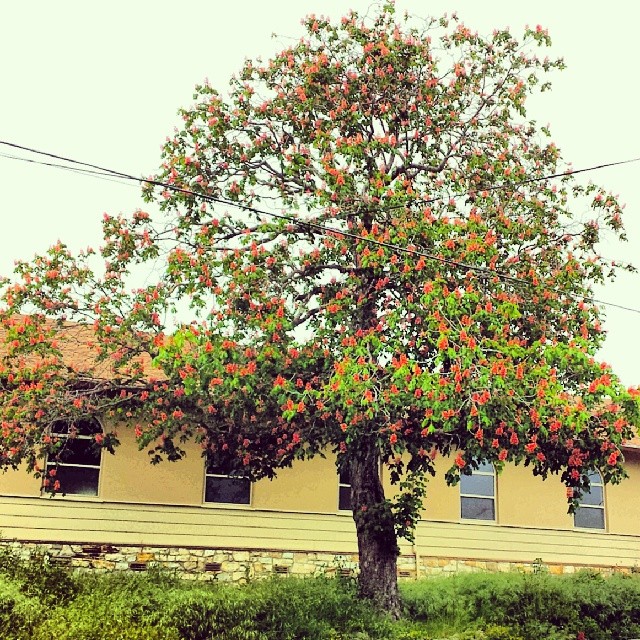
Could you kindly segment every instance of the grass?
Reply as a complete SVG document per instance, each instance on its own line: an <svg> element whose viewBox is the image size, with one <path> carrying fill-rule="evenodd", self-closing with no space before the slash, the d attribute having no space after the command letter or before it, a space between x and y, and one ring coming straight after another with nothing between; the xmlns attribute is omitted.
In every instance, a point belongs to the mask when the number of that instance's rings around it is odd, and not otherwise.
<svg viewBox="0 0 640 640"><path fill-rule="evenodd" d="M508 574L465 574L400 583L405 618L395 623L358 598L355 581L323 578L296 579L290 577L259 581L242 586L184 581L164 572L95 574L77 573L45 563L44 559L20 560L0 547L0 637L7 640L239 640L385 640L453 639L458 640L575 640L582 633L585 640L640 638L640 577L636 575L605 578L591 572L568 576Z"/></svg>

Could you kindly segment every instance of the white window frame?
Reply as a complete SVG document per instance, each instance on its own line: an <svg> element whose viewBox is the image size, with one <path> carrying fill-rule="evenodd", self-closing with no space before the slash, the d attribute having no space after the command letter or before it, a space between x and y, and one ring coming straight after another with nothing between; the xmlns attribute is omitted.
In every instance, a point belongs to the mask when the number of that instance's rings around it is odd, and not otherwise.
<svg viewBox="0 0 640 640"><path fill-rule="evenodd" d="M460 497L459 503L460 507L460 516L461 520L480 523L484 522L489 523L496 523L498 519L497 506L497 480L495 467L489 463L483 463L491 467L492 471L480 470L475 470L470 474L461 474L459 491ZM483 500L492 501L493 507L493 519L466 517L463 514L463 502L465 498L481 499ZM474 476L489 476L493 479L492 486L492 496L469 493L463 491L463 484L464 478Z"/></svg>
<svg viewBox="0 0 640 640"><path fill-rule="evenodd" d="M597 505L593 504L580 504L573 515L574 527L581 530L592 531L606 531L607 527L605 485L601 473L596 470L588 473L591 487L600 487L602 494L602 504ZM594 509L599 510L602 514L602 526L591 526L581 525L576 523L576 517L579 511L584 509ZM583 497L590 494L590 490L589 492L583 492Z"/></svg>
<svg viewBox="0 0 640 640"><path fill-rule="evenodd" d="M49 469L61 469L68 468L97 470L97 480L95 483L95 493L76 493L67 490L62 482L59 491L62 495L80 497L98 497L100 492L102 454L102 450L100 450L98 465L58 461L47 459L45 466L46 472L45 478L51 483L56 482L57 476L49 476ZM99 420L93 418L80 420L76 424L84 422L89 423L94 423L97 428L94 434L84 434L79 431L73 437L66 433L62 433L54 430L55 424L65 424L69 425L69 421L62 420L56 421L49 431L51 437L61 441L66 440L76 441L83 440L95 442L95 433L103 433L103 428ZM43 492L47 492L51 488L43 486Z"/></svg>
<svg viewBox="0 0 640 640"><path fill-rule="evenodd" d="M203 504L210 505L219 505L245 507L250 507L252 503L253 493L253 483L247 478L236 475L217 472L213 473L208 470L209 466L205 458L204 473ZM207 500L207 478L219 478L237 481L246 481L248 484L248 502L224 501L219 501Z"/></svg>

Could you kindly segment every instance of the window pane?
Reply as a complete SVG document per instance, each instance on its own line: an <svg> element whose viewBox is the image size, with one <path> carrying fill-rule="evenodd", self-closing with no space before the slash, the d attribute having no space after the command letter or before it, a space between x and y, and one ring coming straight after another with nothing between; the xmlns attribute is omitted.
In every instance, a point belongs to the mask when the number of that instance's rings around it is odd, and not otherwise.
<svg viewBox="0 0 640 640"><path fill-rule="evenodd" d="M348 486L339 486L339 510L351 510L351 488Z"/></svg>
<svg viewBox="0 0 640 640"><path fill-rule="evenodd" d="M461 497L461 517L465 519L495 520L494 500L491 498L477 498Z"/></svg>
<svg viewBox="0 0 640 640"><path fill-rule="evenodd" d="M603 482L601 474L596 470L597 471L592 471L587 474L591 484L602 484Z"/></svg>
<svg viewBox="0 0 640 640"><path fill-rule="evenodd" d="M100 466L101 450L92 439L80 438L65 438L62 443L62 447L54 459L62 463L70 464L93 465Z"/></svg>
<svg viewBox="0 0 640 640"><path fill-rule="evenodd" d="M485 462L480 463L477 470L478 471L486 473L494 474L495 471L493 465L490 463L485 461Z"/></svg>
<svg viewBox="0 0 640 640"><path fill-rule="evenodd" d="M461 475L460 490L462 494L467 494L487 496L494 496L494 475L479 475L475 473L471 476L465 475Z"/></svg>
<svg viewBox="0 0 640 640"><path fill-rule="evenodd" d="M60 492L65 494L97 496L98 490L99 469L75 467L59 466L56 473L55 479L60 482Z"/></svg>
<svg viewBox="0 0 640 640"><path fill-rule="evenodd" d="M246 478L234 478L228 477L206 476L205 502L211 502L241 504L250 504L250 481Z"/></svg>
<svg viewBox="0 0 640 640"><path fill-rule="evenodd" d="M350 482L349 473L347 469L342 469L344 470L339 471L339 480L340 484L350 484Z"/></svg>
<svg viewBox="0 0 640 640"><path fill-rule="evenodd" d="M574 515L574 523L576 527L599 529L605 529L604 520L604 509L587 507L581 508L579 506Z"/></svg>
<svg viewBox="0 0 640 640"><path fill-rule="evenodd" d="M601 486L591 486L589 493L584 493L580 501L582 504L598 506L604 506L603 487Z"/></svg>

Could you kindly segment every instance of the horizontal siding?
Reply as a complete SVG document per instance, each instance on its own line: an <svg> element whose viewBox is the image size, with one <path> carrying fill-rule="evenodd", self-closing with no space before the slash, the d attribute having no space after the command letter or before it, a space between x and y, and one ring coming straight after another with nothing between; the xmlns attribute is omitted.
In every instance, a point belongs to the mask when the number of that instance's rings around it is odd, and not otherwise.
<svg viewBox="0 0 640 640"><path fill-rule="evenodd" d="M108 502L19 497L0 497L0 534L6 539L57 542L78 542L167 547L171 546L240 549L268 549L280 551L312 551L345 554L358 552L353 520L347 515L285 512L240 508L146 505ZM640 536L581 531L422 520L417 529L415 550L420 557L427 557L532 563L537 557L550 564L593 565L632 567L640 564ZM401 545L403 554L412 554L412 547L405 543Z"/></svg>
<svg viewBox="0 0 640 640"><path fill-rule="evenodd" d="M336 553L352 553L357 551L354 522L350 517L331 514L293 513L236 508L192 507L157 505L142 505L42 498L0 498L0 532L4 538L25 540L95 542L137 545L255 549L270 549L288 551L324 551Z"/></svg>
<svg viewBox="0 0 640 640"><path fill-rule="evenodd" d="M449 558L531 563L537 558L541 558L544 563L581 565L632 566L640 564L640 536L611 534L606 532L534 528L485 524L423 521L418 526L416 534L417 553L422 556L445 557Z"/></svg>

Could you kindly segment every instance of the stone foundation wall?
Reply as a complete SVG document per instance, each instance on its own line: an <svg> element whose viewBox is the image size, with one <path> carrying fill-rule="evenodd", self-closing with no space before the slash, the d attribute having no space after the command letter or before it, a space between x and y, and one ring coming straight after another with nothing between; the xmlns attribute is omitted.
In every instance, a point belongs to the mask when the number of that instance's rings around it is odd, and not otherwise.
<svg viewBox="0 0 640 640"><path fill-rule="evenodd" d="M539 558L529 562L514 562L468 559L423 557L419 560L420 572L420 577L435 575L469 572L514 572L531 573L546 572L559 575L566 574L571 574L581 570L590 570L606 575L611 575L617 573L629 574L639 572L637 567L608 566L604 565L575 565L551 563L545 563Z"/></svg>
<svg viewBox="0 0 640 640"><path fill-rule="evenodd" d="M50 563L82 570L107 571L144 571L154 568L175 571L180 577L196 580L214 580L240 583L274 574L299 576L322 575L356 576L358 569L358 554L340 554L316 552L287 552L272 550L246 550L164 547L146 547L103 544L63 544L44 542L0 541L2 545L9 548L21 557L42 556ZM605 574L634 572L637 568L585 565L544 564L540 558L527 563L501 562L485 560L430 557L418 557L411 555L401 555L398 560L398 578L413 579L434 575L485 571L500 572L521 571L526 573L544 571L554 574L573 573L578 570L588 568Z"/></svg>

